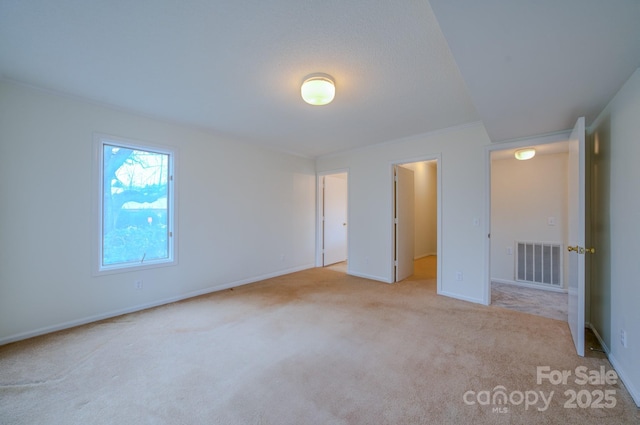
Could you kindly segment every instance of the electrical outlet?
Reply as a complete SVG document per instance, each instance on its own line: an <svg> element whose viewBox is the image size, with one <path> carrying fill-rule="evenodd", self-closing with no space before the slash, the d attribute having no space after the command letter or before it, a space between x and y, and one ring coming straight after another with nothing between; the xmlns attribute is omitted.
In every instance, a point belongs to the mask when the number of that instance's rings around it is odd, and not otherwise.
<svg viewBox="0 0 640 425"><path fill-rule="evenodd" d="M507 255L513 255L513 247L506 247L506 251Z"/></svg>
<svg viewBox="0 0 640 425"><path fill-rule="evenodd" d="M463 281L463 273L461 271L457 271L459 272L456 272L456 280L459 281Z"/></svg>
<svg viewBox="0 0 640 425"><path fill-rule="evenodd" d="M137 280L134 282L134 286L136 290L142 290L143 288L143 280Z"/></svg>
<svg viewBox="0 0 640 425"><path fill-rule="evenodd" d="M620 339L621 345L625 348L627 348L627 335L626 330L621 330L620 335Z"/></svg>

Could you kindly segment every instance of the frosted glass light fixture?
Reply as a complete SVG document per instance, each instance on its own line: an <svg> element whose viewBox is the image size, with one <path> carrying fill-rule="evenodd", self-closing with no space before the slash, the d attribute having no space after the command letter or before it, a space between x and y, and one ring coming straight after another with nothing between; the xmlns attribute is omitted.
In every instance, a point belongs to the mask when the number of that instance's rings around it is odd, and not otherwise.
<svg viewBox="0 0 640 425"><path fill-rule="evenodd" d="M325 105L331 102L335 96L335 85L332 77L326 74L322 74L318 73L307 76L301 87L301 95L304 101L312 105Z"/></svg>
<svg viewBox="0 0 640 425"><path fill-rule="evenodd" d="M536 152L534 148L527 148L523 149L520 149L515 152L515 158L519 160L527 160L532 158L535 156Z"/></svg>

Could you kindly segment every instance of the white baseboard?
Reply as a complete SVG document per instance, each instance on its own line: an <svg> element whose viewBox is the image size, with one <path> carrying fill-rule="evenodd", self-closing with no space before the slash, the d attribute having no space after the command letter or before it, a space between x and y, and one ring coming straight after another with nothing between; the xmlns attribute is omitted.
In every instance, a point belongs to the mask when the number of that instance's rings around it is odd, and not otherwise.
<svg viewBox="0 0 640 425"><path fill-rule="evenodd" d="M618 376L630 394L637 406L640 408L640 392L633 384L629 378L627 373L622 368L619 363L616 359L612 354L610 349L605 343L595 327L590 323L585 324L591 329L598 340L609 360L616 372Z"/></svg>
<svg viewBox="0 0 640 425"><path fill-rule="evenodd" d="M354 276L385 283L393 283L393 281L389 281L389 279L377 276L356 272L348 271L348 274Z"/></svg>
<svg viewBox="0 0 640 425"><path fill-rule="evenodd" d="M556 288L544 285L531 284L523 282L505 279L497 278L491 278L491 282L493 282L514 285L534 289L546 290L546 291L562 293L567 293L567 290L563 288Z"/></svg>
<svg viewBox="0 0 640 425"><path fill-rule="evenodd" d="M478 304L485 305L484 301L481 299L474 298L461 295L445 291L441 291L437 293L440 295L445 296L456 299L473 303Z"/></svg>
<svg viewBox="0 0 640 425"><path fill-rule="evenodd" d="M182 294L172 297L105 313L86 317L53 325L0 338L0 345L6 344L66 329L91 323L155 307L211 293L260 281L308 269L313 268L314 264L308 264L300 266L249 278L243 279Z"/></svg>
<svg viewBox="0 0 640 425"><path fill-rule="evenodd" d="M607 355L610 362L624 385L630 394L637 406L640 408L640 391L634 386L629 377L615 357L610 352Z"/></svg>

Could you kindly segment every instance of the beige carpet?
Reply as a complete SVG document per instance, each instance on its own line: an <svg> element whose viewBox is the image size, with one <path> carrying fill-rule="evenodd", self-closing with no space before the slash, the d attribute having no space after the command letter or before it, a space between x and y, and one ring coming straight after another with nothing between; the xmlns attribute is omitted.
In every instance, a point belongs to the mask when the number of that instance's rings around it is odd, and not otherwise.
<svg viewBox="0 0 640 425"><path fill-rule="evenodd" d="M577 385L572 375L567 384L536 383L536 366L549 366L551 370L571 370L583 365L587 370L612 369L602 355L583 358L576 357L566 322L493 307L480 306L435 295L435 273L427 266L417 265L416 276L395 285L372 282L327 269L314 269L0 347L0 424L478 424L526 423L597 424L640 423L640 413L621 383L613 385ZM565 407L566 391L584 392L582 402L595 391L608 391L611 408ZM513 399L503 405L490 399L498 385ZM533 393L552 397L547 409L540 398L533 404ZM531 403L520 402L526 394Z"/></svg>

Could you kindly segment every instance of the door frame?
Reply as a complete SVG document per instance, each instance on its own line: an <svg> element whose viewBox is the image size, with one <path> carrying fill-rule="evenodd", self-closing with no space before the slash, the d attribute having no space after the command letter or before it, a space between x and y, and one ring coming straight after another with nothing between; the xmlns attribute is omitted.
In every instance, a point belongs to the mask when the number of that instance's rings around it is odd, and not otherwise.
<svg viewBox="0 0 640 425"><path fill-rule="evenodd" d="M390 185L390 203L391 207L389 211L389 230L390 228L388 243L390 250L389 272L388 283L395 283L395 251L394 247L395 241L395 230L394 211L395 207L394 188L394 167L398 165L421 162L432 161L436 161L436 177L437 203L436 207L437 219L437 267L436 284L437 294L441 294L442 290L442 265L443 261L442 254L442 159L442 153L413 157L389 162L388 168Z"/></svg>
<svg viewBox="0 0 640 425"><path fill-rule="evenodd" d="M324 176L338 174L347 174L347 223L350 223L350 208L349 208L351 192L350 187L350 179L349 168L338 169L320 172L316 173L316 246L315 267L323 267L323 249L324 243L323 220L324 201L323 194L323 188L322 184ZM349 245L349 236L350 230L348 225L347 227L347 259L351 256Z"/></svg>
<svg viewBox="0 0 640 425"><path fill-rule="evenodd" d="M487 306L491 304L491 241L490 237L491 231L491 169L492 165L491 158L491 153L499 151L517 149L527 147L532 147L569 140L571 131L563 131L538 137L528 138L491 144L485 147L485 236L485 259L486 271L482 303Z"/></svg>

